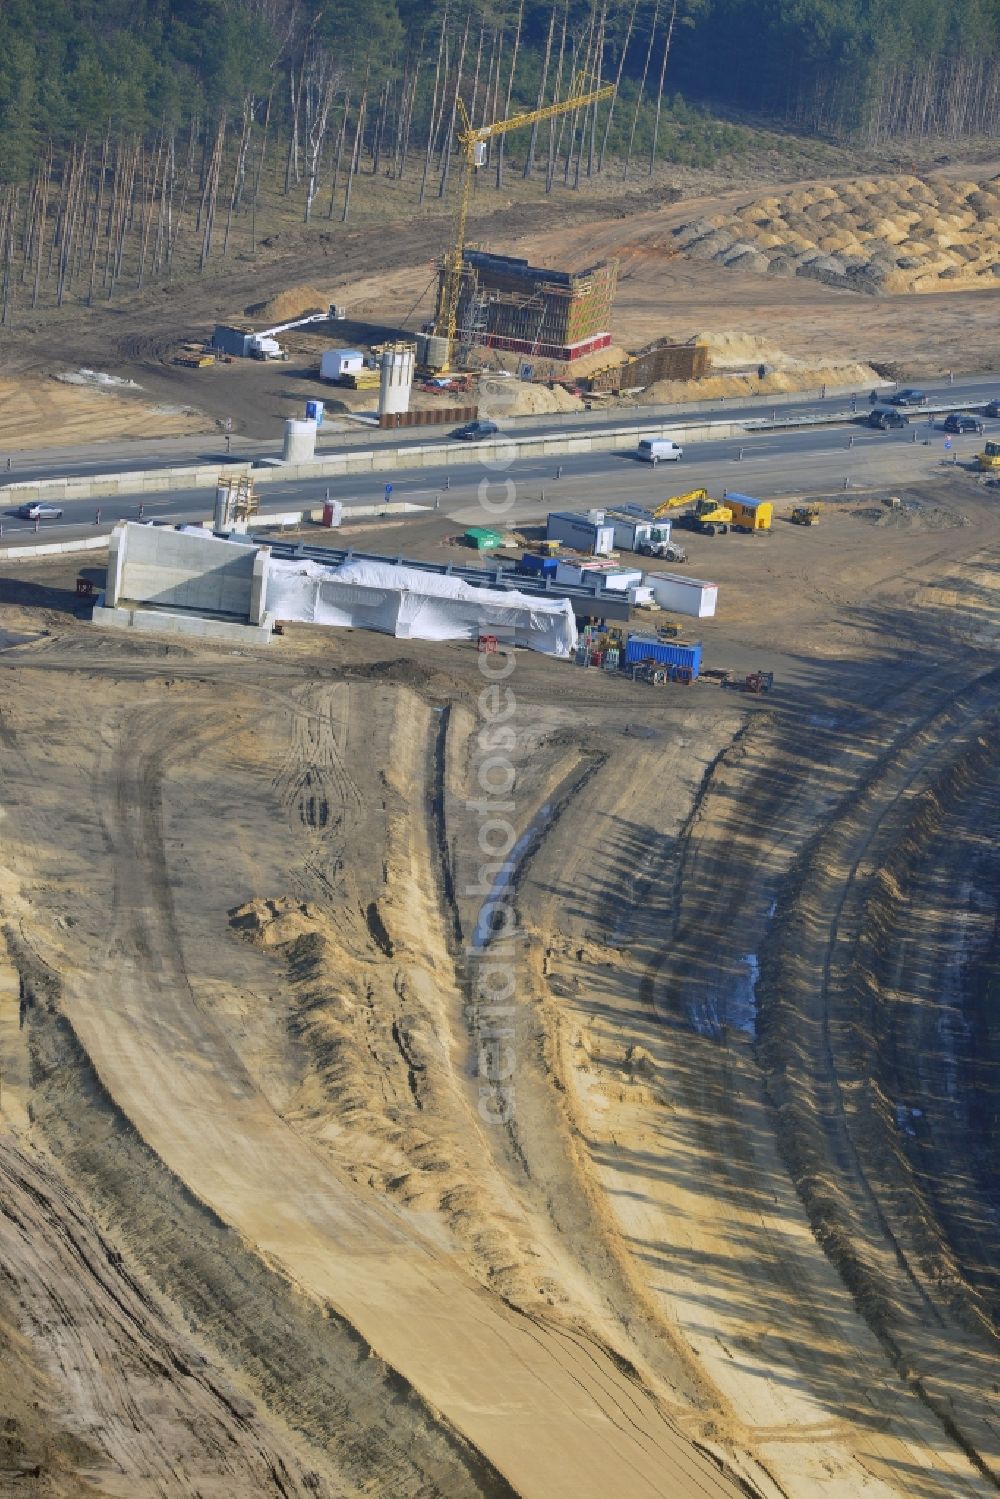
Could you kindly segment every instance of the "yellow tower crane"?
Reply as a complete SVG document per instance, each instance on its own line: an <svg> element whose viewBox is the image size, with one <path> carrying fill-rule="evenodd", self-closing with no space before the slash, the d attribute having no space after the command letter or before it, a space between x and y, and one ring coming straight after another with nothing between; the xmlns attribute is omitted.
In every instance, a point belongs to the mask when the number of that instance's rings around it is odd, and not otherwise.
<svg viewBox="0 0 1000 1499"><path fill-rule="evenodd" d="M473 127L461 97L457 102L460 124L458 139L462 155L462 178L459 191L455 233L452 246L444 256L436 313L433 326L434 335L447 341L446 357L441 369L450 368L457 327L458 309L466 244L466 230L474 171L484 164L486 143L492 138L610 98L615 93L614 84L586 90L583 74L575 80L571 95L563 100L540 108L522 112L492 124Z"/></svg>

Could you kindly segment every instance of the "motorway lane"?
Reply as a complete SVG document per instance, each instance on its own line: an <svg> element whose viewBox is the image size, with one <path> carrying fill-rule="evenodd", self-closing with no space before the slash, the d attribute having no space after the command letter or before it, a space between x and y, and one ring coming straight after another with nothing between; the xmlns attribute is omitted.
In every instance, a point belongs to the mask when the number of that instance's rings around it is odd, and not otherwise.
<svg viewBox="0 0 1000 1499"><path fill-rule="evenodd" d="M771 498L842 488L845 479L855 486L903 483L929 477L953 456L970 463L983 439L975 436L955 437L950 452L944 448L945 433L915 421L907 430L883 433L849 426L768 433L701 444L680 464L656 468L637 462L630 453L595 453L515 462L507 466L487 465L469 453L469 463L460 467L421 468L393 473L393 499L429 505L467 525L501 514L509 521L537 519L550 509L626 503L649 505L669 494L704 484L717 494L728 488ZM39 540L92 534L98 509L102 532L121 519L131 519L156 517L174 521L202 519L210 515L214 496L210 489L179 491L172 495L120 496L65 502L63 519L39 526ZM348 515L351 504L377 504L384 496L384 478L378 474L331 479L271 481L258 488L263 513L320 507L327 493L344 502ZM3 540L15 544L33 538L35 525L1 512ZM1000 435L1000 422L987 422L987 430ZM514 485L513 504L507 507L508 481Z"/></svg>
<svg viewBox="0 0 1000 1499"><path fill-rule="evenodd" d="M210 433L192 437L105 443L96 448L56 448L4 454L0 449L0 481L5 484L44 478L75 477L251 460L276 454L280 443L235 437L227 454L223 436ZM524 436L600 430L634 424L658 427L669 420L679 425L715 420L757 420L769 418L773 409L783 416L848 413L850 401L842 396L830 396L824 400L813 397L776 397L751 403L743 401L693 403L683 410L673 407L643 407L515 419L503 424L505 431ZM328 454L346 448L396 447L447 439L451 427L406 429L390 432L353 424L349 430L320 435L319 452ZM966 377L952 385L942 381L922 386L936 403L953 400L960 405L986 401L1000 395L1000 381L993 375ZM867 391L861 391L858 400L859 414L867 410ZM3 465L9 456L12 466L8 472Z"/></svg>

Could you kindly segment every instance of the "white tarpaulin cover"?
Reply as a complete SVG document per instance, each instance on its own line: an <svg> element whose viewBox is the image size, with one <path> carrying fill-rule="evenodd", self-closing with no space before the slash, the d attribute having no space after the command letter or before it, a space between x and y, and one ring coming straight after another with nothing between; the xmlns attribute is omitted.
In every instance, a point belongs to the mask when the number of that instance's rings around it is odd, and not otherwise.
<svg viewBox="0 0 1000 1499"><path fill-rule="evenodd" d="M459 578L394 564L354 559L335 568L309 560L289 560L272 557L267 582L266 609L277 620L296 620L330 626L369 629L399 637L434 640L475 639L480 635L497 634L510 643L556 656L568 657L575 648L578 633L569 599L541 599L518 592L476 587Z"/></svg>

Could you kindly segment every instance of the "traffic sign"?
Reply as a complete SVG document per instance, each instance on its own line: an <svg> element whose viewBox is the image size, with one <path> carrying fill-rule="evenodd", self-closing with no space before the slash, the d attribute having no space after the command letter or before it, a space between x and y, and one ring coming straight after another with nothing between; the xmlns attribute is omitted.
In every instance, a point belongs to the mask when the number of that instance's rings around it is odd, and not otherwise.
<svg viewBox="0 0 1000 1499"><path fill-rule="evenodd" d="M393 491L393 486L391 482L385 485L385 500L388 501Z"/></svg>
<svg viewBox="0 0 1000 1499"><path fill-rule="evenodd" d="M951 438L949 437L944 440L944 446L945 450L951 450L953 445Z"/></svg>
<svg viewBox="0 0 1000 1499"><path fill-rule="evenodd" d="M232 428L232 418L227 416L224 420L223 424L225 432L231 432Z"/></svg>

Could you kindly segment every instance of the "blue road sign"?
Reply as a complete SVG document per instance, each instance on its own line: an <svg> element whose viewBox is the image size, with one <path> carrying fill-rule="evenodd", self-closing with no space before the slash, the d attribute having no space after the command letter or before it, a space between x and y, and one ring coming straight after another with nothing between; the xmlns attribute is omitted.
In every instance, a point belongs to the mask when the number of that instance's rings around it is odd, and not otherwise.
<svg viewBox="0 0 1000 1499"><path fill-rule="evenodd" d="M944 440L944 446L945 450L951 450L953 445L951 438L949 437Z"/></svg>
<svg viewBox="0 0 1000 1499"><path fill-rule="evenodd" d="M393 490L393 486L391 482L385 485L385 500L388 501L391 495Z"/></svg>

